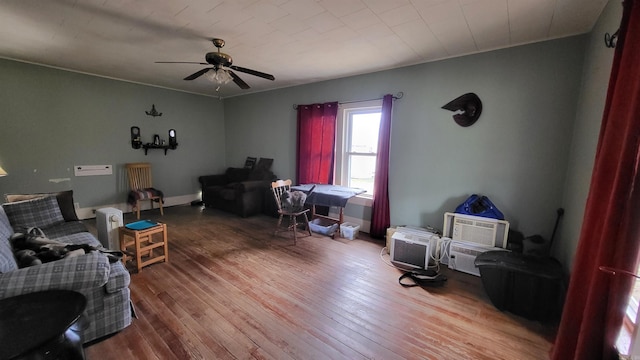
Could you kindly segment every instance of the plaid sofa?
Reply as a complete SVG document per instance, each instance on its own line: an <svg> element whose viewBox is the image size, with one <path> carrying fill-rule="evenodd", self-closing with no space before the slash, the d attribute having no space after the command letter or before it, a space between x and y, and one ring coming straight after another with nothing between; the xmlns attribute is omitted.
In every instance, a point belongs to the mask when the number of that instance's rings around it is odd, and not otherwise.
<svg viewBox="0 0 640 360"><path fill-rule="evenodd" d="M68 258L24 268L18 268L9 239L14 232L23 232L26 227L36 226L41 228L49 238L72 244L89 244L100 248L100 243L86 228L80 221L65 221L60 212L55 196L50 196L31 200L3 204L0 210L0 299L43 290L58 289L73 290L81 293L87 297L87 306L83 315L83 341L86 343L121 330L131 324L130 294L129 289L130 275L121 262L110 263L105 255L95 252L76 257Z"/></svg>

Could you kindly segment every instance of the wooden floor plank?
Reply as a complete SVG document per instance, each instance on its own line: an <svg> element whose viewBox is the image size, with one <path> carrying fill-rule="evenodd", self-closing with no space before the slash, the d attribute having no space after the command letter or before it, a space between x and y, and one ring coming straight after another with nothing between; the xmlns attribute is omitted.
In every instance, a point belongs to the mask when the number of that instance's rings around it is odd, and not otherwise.
<svg viewBox="0 0 640 360"><path fill-rule="evenodd" d="M108 359L116 348L119 359L438 359L547 359L555 331L553 326L538 323L495 309L485 293L480 278L442 268L441 272L449 277L447 283L438 289L404 288L398 284L399 270L389 266L381 252L385 242L371 239L361 233L357 240L333 239L318 235L300 237L296 246L290 234L272 235L276 219L261 215L244 219L220 211L199 207L180 206L166 208L163 218L153 211L143 213L144 218L165 222L168 228L170 262L151 265L132 275L131 296L139 317L129 328L85 348L87 359ZM95 234L95 220L88 220L87 224ZM125 222L135 221L130 214L126 214Z"/></svg>

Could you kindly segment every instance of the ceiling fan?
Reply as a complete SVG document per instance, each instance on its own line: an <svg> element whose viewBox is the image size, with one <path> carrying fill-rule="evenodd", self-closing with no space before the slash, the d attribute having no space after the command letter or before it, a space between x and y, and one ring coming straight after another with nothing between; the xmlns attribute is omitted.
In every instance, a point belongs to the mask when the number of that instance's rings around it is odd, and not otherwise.
<svg viewBox="0 0 640 360"><path fill-rule="evenodd" d="M250 86L231 70L234 70L274 81L275 77L269 74L250 69L232 65L233 60L230 55L221 52L220 49L225 45L225 41L221 39L215 38L211 40L218 51L216 52L210 52L205 55L206 62L186 62L156 61L156 63L181 63L190 64L213 65L213 67L204 68L184 78L184 80L193 80L207 73L213 69L215 73L211 78L219 84L217 85L222 85L232 80L242 89L249 89Z"/></svg>

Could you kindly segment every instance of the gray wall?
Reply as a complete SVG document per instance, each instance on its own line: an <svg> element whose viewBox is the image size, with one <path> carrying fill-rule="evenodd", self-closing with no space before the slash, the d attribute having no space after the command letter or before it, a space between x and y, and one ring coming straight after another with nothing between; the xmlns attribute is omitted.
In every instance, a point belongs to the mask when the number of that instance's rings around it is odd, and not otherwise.
<svg viewBox="0 0 640 360"><path fill-rule="evenodd" d="M362 100L380 97L387 93L404 92L404 97L394 102L390 163L390 199L392 224L431 225L441 229L444 211L451 211L473 192L487 195L505 214L512 226L528 235L539 234L550 237L556 210L562 204L563 190L582 72L583 57L586 37L580 36L463 57L381 72L232 98L225 99L225 118L227 129L227 162L239 164L246 155L273 157L275 173L282 178L295 177L295 157L296 113L292 105L318 102ZM463 128L455 124L450 113L440 107L465 92L476 92L483 101L484 109L479 121L471 127Z"/></svg>
<svg viewBox="0 0 640 360"><path fill-rule="evenodd" d="M364 100L402 91L405 97L394 102L390 173L392 223L441 227L443 211L451 211L471 193L487 194L505 214L512 226L527 235L538 233L550 238L556 209L561 206L567 210L553 251L566 266L571 265L580 229L613 52L602 45L602 33L616 31L622 10L617 1L611 1L591 34L364 75L220 100L206 97L0 59L0 164L10 175L0 179L0 193L24 193L73 189L81 207L88 208L124 202L126 191L122 167L125 162L146 161L153 163L155 184L170 197L190 196L198 192L197 175L220 172L227 166L240 166L246 156L274 157L274 171L281 177L295 177L295 105L315 102ZM483 114L476 124L466 129L456 125L442 105L465 92L476 92L484 102ZM168 128L177 129L179 148L165 155L159 150L148 154L130 148L129 127L140 125L145 143L157 132L165 139ZM116 170L113 176L74 177L73 165L112 164ZM153 103L164 116L153 118L143 114ZM348 207L349 215L361 218L367 209ZM70 178L57 184L49 180Z"/></svg>
<svg viewBox="0 0 640 360"><path fill-rule="evenodd" d="M570 269L572 265L575 252L579 238L593 167L595 154L604 107L614 53L614 49L606 48L603 39L606 32L613 33L619 27L622 15L622 3L617 0L613 0L608 3L591 33L585 53L585 63L582 78L582 82L575 123L564 192L563 205L566 211L560 230L560 235L554 245L554 252L560 261Z"/></svg>
<svg viewBox="0 0 640 360"><path fill-rule="evenodd" d="M56 191L73 189L75 201L80 203L80 208L93 208L109 204L124 203L126 199L126 177L122 170L124 163L144 161L152 162L154 185L165 192L167 197L198 194L197 175L221 171L225 163L223 103L213 98L91 76L7 60L0 60L0 164L10 175L0 179L0 194ZM150 142L156 133L166 140L169 128L176 128L179 147L165 156L161 150L150 151L146 157L143 150L133 150L130 145L130 126L140 126L143 142ZM114 174L109 176L74 177L73 165L108 165L114 165ZM150 110L152 103L164 115L155 118L145 115L145 110ZM50 179L70 179L55 184Z"/></svg>

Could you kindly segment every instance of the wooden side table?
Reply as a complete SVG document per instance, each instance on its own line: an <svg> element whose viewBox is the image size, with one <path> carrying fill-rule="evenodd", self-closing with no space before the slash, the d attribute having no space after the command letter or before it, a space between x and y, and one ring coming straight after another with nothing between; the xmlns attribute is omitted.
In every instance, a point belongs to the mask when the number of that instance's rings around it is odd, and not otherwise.
<svg viewBox="0 0 640 360"><path fill-rule="evenodd" d="M158 225L144 230L136 230L130 229L125 226L119 228L120 247L123 252L122 262L126 265L127 260L131 257L135 257L137 271L141 273L142 267L155 263L164 261L169 262L167 233L166 224L162 223L158 223Z"/></svg>

